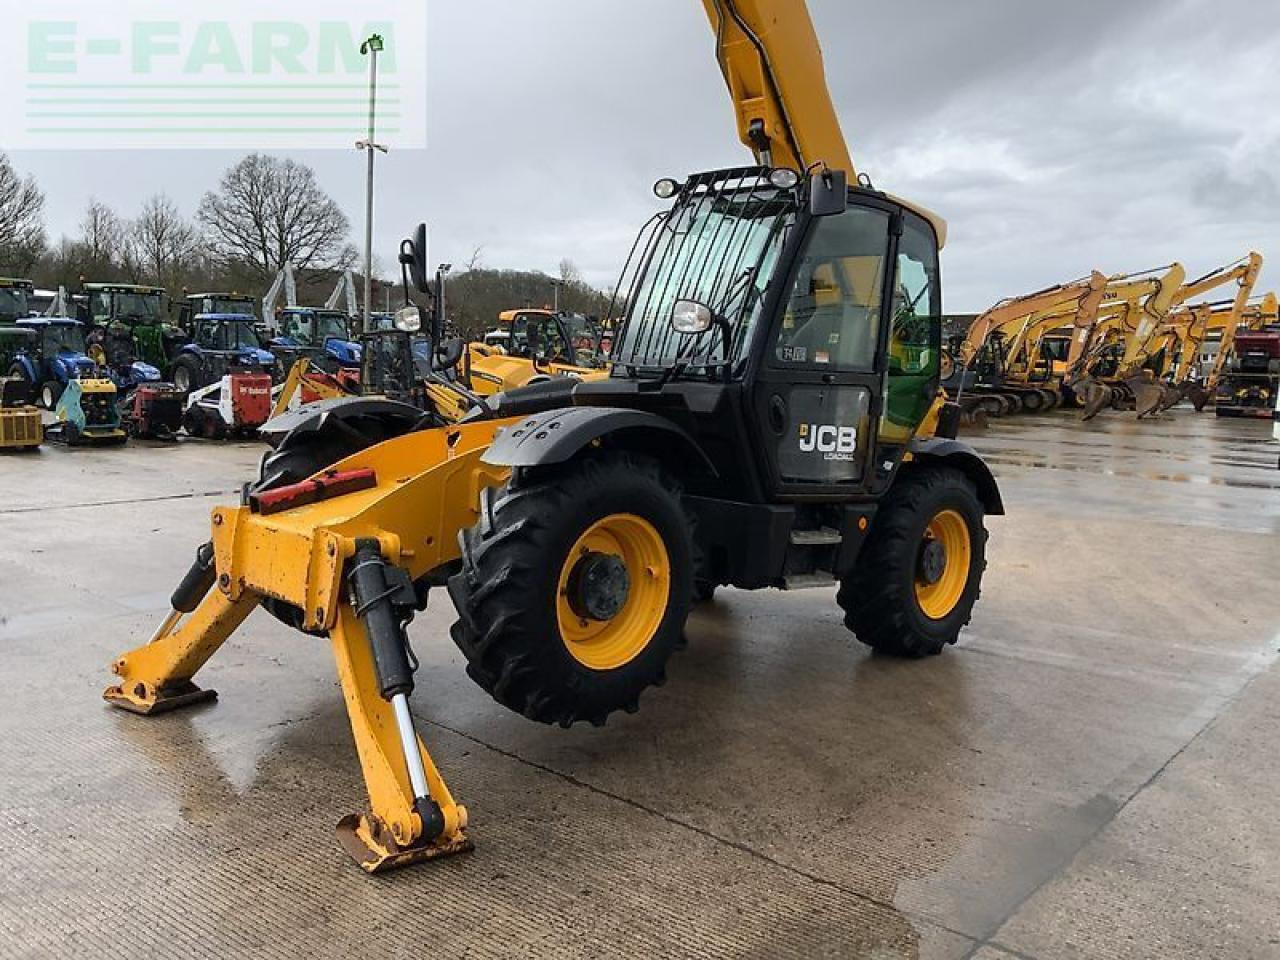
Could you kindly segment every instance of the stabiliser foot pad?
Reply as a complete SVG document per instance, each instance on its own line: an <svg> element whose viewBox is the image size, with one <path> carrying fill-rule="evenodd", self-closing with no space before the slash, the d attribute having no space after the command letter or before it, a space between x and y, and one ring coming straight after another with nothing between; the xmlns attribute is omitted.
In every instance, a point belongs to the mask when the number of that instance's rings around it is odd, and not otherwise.
<svg viewBox="0 0 1280 960"><path fill-rule="evenodd" d="M450 838L441 838L434 842L408 847L400 847L389 832L378 819L365 814L351 814L339 821L336 831L340 844L365 872L372 874L387 872L431 860L471 851L475 846L463 830Z"/></svg>
<svg viewBox="0 0 1280 960"><path fill-rule="evenodd" d="M148 696L145 686L140 690L127 691L121 686L109 686L103 693L103 699L117 707L139 715L152 715L213 701L217 699L217 692L212 689L203 689L189 682L157 692L155 696Z"/></svg>

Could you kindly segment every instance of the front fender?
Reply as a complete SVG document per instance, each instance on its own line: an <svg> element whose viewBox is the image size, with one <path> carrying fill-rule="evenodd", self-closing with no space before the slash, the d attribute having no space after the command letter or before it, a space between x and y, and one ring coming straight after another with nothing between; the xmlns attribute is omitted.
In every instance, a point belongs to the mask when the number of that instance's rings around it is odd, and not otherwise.
<svg viewBox="0 0 1280 960"><path fill-rule="evenodd" d="M597 441L607 440L614 445L648 454L662 461L679 474L693 473L714 478L717 472L707 455L689 434L671 421L654 413L630 409L587 406L555 409L531 416L500 432L481 459L487 465L519 468L551 465L566 462Z"/></svg>
<svg viewBox="0 0 1280 960"><path fill-rule="evenodd" d="M259 428L259 435L271 448L278 448L287 437L319 432L326 429L340 429L343 423L360 419L380 421L391 435L407 433L424 421L426 415L419 409L409 404L378 397L337 397L316 402L274 418Z"/></svg>
<svg viewBox="0 0 1280 960"><path fill-rule="evenodd" d="M909 448L915 462L922 465L943 465L960 469L974 484L981 502L987 515L1004 516L1006 512L998 485L989 467L972 447L956 439L936 438L918 438L912 441Z"/></svg>

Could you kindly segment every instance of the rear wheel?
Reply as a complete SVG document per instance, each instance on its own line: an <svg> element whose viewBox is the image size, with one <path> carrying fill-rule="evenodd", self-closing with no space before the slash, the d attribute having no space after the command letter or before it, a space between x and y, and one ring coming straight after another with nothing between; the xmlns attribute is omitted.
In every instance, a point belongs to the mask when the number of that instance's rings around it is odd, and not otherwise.
<svg viewBox="0 0 1280 960"><path fill-rule="evenodd" d="M33 403L37 401L35 385L29 377L26 370L22 364L15 362L10 366L7 376L11 378L15 378L19 380L24 384L26 396L24 397L26 403Z"/></svg>
<svg viewBox="0 0 1280 960"><path fill-rule="evenodd" d="M955 643L978 598L985 561L986 532L983 525L984 511L971 482L959 471L947 468L928 468L904 474L885 497L853 571L844 578L836 599L846 614L845 623L862 642L885 654L913 658L938 654L948 645Z"/></svg>
<svg viewBox="0 0 1280 960"><path fill-rule="evenodd" d="M693 588L692 525L682 509L678 487L650 460L625 453L579 460L556 472L485 494L480 524L462 534L462 570L448 584L460 617L451 634L468 661L468 675L500 703L533 720L567 726L584 719L600 726L612 711L636 711L642 691L664 681L666 660L681 645Z"/></svg>
<svg viewBox="0 0 1280 960"><path fill-rule="evenodd" d="M199 370L196 362L187 357L182 357L176 362L173 372L173 383L177 390L185 396L198 386Z"/></svg>

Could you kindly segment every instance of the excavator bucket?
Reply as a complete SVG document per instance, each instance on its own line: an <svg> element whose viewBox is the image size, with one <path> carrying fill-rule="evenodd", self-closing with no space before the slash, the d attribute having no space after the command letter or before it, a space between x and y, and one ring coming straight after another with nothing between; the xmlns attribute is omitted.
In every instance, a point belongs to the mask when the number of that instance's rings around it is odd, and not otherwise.
<svg viewBox="0 0 1280 960"><path fill-rule="evenodd" d="M1134 398L1136 414L1139 419L1160 411L1167 398L1166 389L1160 384L1146 376L1138 376L1129 379L1126 384Z"/></svg>
<svg viewBox="0 0 1280 960"><path fill-rule="evenodd" d="M1191 401L1196 412L1202 412L1204 408L1208 403L1211 398L1209 391L1199 384L1191 384L1184 387L1185 397Z"/></svg>
<svg viewBox="0 0 1280 960"><path fill-rule="evenodd" d="M1083 421L1087 422L1093 419L1104 409L1113 403L1113 393L1110 387L1102 383L1092 380L1085 380L1075 386L1076 397L1083 397L1084 403Z"/></svg>

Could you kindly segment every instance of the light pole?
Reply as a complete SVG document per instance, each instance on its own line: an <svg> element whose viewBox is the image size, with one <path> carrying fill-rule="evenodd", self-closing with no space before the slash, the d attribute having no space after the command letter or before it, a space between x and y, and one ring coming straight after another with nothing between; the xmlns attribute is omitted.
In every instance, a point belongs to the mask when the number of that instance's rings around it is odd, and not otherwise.
<svg viewBox="0 0 1280 960"><path fill-rule="evenodd" d="M560 291L563 285L564 285L563 280L554 279L551 281L554 292L554 312L559 313L560 295Z"/></svg>
<svg viewBox="0 0 1280 960"><path fill-rule="evenodd" d="M374 169L375 151L387 152L387 147L376 143L375 137L378 55L384 50L384 40L379 34L373 34L361 45L361 54L371 56L368 134L367 139L357 142L356 147L367 151L366 222L362 322L365 333L371 332L371 316L374 201Z"/></svg>

